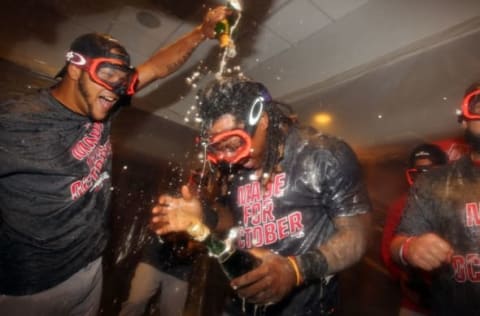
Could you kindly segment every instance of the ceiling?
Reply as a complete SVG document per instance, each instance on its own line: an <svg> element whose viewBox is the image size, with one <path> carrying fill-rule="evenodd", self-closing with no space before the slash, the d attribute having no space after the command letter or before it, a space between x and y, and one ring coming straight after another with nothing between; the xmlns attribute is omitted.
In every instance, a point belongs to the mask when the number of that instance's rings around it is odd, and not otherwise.
<svg viewBox="0 0 480 316"><path fill-rule="evenodd" d="M237 55L226 64L234 72L240 71L248 76L265 84L275 98L291 104L301 119L327 132L341 136L358 148L435 139L458 133L454 112L467 85L480 77L480 0L244 0L241 21L235 36ZM95 31L110 33L124 44L132 56L134 64L139 64L155 51L187 32L200 22L206 9L223 1L159 0L81 0L28 0L20 1L4 0L0 12L0 57L52 77L64 63L64 55L72 39L83 33ZM136 108L190 127L195 94L219 69L221 52L216 41L208 41L198 48L187 63L175 74L153 84L133 99ZM331 122L324 126L313 119L320 111L331 115ZM198 72L200 76L195 85L187 84L186 79Z"/></svg>

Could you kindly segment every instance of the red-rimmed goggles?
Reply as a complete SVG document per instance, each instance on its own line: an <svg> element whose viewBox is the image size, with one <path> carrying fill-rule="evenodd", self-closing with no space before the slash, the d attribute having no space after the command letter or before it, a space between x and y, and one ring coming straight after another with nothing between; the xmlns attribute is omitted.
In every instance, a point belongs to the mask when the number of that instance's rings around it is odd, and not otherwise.
<svg viewBox="0 0 480 316"><path fill-rule="evenodd" d="M202 139L202 143L206 148L206 152L207 160L214 164L217 164L221 162L225 162L229 164L235 164L250 155L252 141L250 135L242 129L235 129L229 131L223 132L213 135L206 139Z"/></svg>
<svg viewBox="0 0 480 316"><path fill-rule="evenodd" d="M427 173L430 169L431 171L431 167L419 167L417 168L410 168L406 170L406 174L407 182L410 184L408 185L413 185L413 184L419 175L422 174Z"/></svg>
<svg viewBox="0 0 480 316"><path fill-rule="evenodd" d="M208 137L204 137L201 139L202 145L206 147L206 152L207 160L214 164L217 164L223 162L230 164L235 164L246 158L250 155L252 144L252 138L256 131L258 123L261 119L265 104L267 102L271 99L269 96L256 96L253 100L246 114L244 122L245 127L222 132L216 134Z"/></svg>
<svg viewBox="0 0 480 316"><path fill-rule="evenodd" d="M125 95L133 95L136 91L136 87L138 83L138 73L135 68L128 65L120 59L114 58L89 58L70 50L66 55L66 60L86 71L89 75L90 79L96 83L120 96Z"/></svg>
<svg viewBox="0 0 480 316"><path fill-rule="evenodd" d="M462 115L465 119L472 120L480 120L480 89L477 89L465 96L463 100L461 111L462 111Z"/></svg>

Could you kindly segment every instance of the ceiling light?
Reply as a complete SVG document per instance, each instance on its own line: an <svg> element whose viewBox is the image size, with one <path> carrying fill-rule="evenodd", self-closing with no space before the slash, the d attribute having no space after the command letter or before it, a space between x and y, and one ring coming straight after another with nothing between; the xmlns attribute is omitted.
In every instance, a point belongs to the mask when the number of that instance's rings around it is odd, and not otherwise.
<svg viewBox="0 0 480 316"><path fill-rule="evenodd" d="M327 113L318 113L314 115L313 120L316 125L318 125L325 126L330 124L332 120L332 119L331 115Z"/></svg>

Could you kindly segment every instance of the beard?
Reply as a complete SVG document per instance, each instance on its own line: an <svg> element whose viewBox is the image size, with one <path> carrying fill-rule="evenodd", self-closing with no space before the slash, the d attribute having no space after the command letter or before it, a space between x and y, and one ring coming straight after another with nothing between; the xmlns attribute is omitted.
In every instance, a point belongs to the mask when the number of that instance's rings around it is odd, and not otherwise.
<svg viewBox="0 0 480 316"><path fill-rule="evenodd" d="M87 116L93 121L95 121L91 114L91 110L93 107L93 106L89 101L90 95L87 91L85 80L89 80L87 76L86 78L85 72L83 72L80 78L80 80L78 80L78 88L80 93L82 97L85 101L87 105L88 111Z"/></svg>
<svg viewBox="0 0 480 316"><path fill-rule="evenodd" d="M468 128L465 131L465 141L471 146L471 150L476 153L480 153L480 135L472 133Z"/></svg>

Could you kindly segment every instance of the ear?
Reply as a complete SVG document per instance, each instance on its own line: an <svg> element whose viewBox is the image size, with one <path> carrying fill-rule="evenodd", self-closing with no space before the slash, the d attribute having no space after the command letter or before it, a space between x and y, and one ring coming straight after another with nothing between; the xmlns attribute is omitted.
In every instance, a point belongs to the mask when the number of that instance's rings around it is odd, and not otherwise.
<svg viewBox="0 0 480 316"><path fill-rule="evenodd" d="M259 122L258 123L258 127L262 129L266 130L268 126L269 120L268 116L266 112L263 112L262 117L261 117Z"/></svg>
<svg viewBox="0 0 480 316"><path fill-rule="evenodd" d="M79 80L80 77L82 72L82 69L70 63L67 66L67 71L66 75L71 79L76 81Z"/></svg>
<svg viewBox="0 0 480 316"><path fill-rule="evenodd" d="M465 130L467 129L468 125L467 120L463 119L461 123L462 128Z"/></svg>

